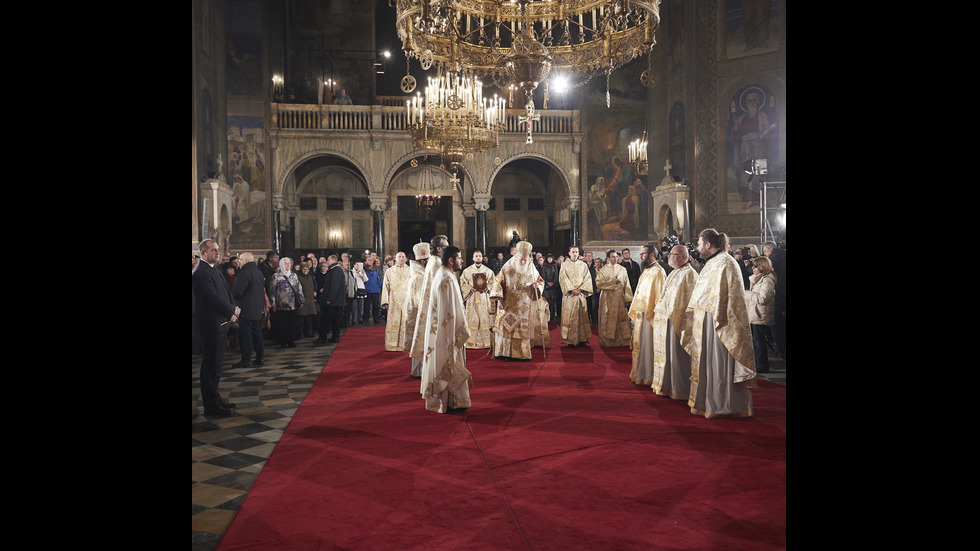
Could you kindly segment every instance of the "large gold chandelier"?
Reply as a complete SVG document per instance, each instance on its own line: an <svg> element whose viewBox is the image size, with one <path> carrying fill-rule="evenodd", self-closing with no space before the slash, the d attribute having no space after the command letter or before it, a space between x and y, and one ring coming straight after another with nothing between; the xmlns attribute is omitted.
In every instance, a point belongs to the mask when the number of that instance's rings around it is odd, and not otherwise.
<svg viewBox="0 0 980 551"><path fill-rule="evenodd" d="M597 75L609 76L615 69L650 51L655 43L655 32L660 22L659 10L660 0L389 0L396 3L397 31L408 59L417 58L425 71L435 64L450 71L472 74L501 89L513 84L524 90L528 104L533 106L531 94L538 84L552 77L560 77L571 86L579 86Z"/></svg>
<svg viewBox="0 0 980 551"><path fill-rule="evenodd" d="M424 95L418 93L415 98L406 101L407 115L414 148L422 150L435 150L440 152L443 162L449 162L455 176L466 155L496 147L498 143L498 132L505 124L506 104L504 98L483 98L483 85L476 77L450 73L443 75L440 71L437 77L430 79Z"/></svg>

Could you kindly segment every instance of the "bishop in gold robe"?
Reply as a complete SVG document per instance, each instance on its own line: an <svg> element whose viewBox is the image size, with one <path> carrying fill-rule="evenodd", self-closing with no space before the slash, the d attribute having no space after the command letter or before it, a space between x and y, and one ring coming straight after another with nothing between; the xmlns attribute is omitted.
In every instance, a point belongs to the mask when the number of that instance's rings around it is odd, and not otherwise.
<svg viewBox="0 0 980 551"><path fill-rule="evenodd" d="M494 279L494 284L489 296L496 311L493 327L494 339L492 353L494 357L506 360L530 360L532 346L549 346L551 342L548 327L549 314L546 300L542 296L544 288L544 280L533 266L532 245L526 241L521 241L516 245L515 255L508 260Z"/></svg>
<svg viewBox="0 0 980 551"><path fill-rule="evenodd" d="M561 318L561 343L571 346L588 346L592 335L588 312L588 299L593 293L592 278L587 263L578 258L579 248L573 245L569 249L569 258L560 265L559 282L562 293Z"/></svg>
<svg viewBox="0 0 980 551"><path fill-rule="evenodd" d="M490 307L489 291L491 281L495 276L492 270L483 264L483 256L481 250L474 250L473 255L473 263L462 271L459 281L466 313L466 319L470 332L470 337L465 344L467 349L486 349L490 347L492 336L490 329L492 321L489 311Z"/></svg>
<svg viewBox="0 0 980 551"><path fill-rule="evenodd" d="M692 414L713 418L735 418L752 416L752 389L757 386L753 345L744 296L744 284L738 262L724 250L728 236L710 228L701 232L698 241L698 250L705 261L695 284L688 308L692 321L692 339L688 351L691 357L692 371L690 396L688 401Z"/></svg>
<svg viewBox="0 0 980 551"><path fill-rule="evenodd" d="M602 347L630 346L632 336L628 313L628 305L633 300L632 290L629 283L628 274L624 267L618 264L619 254L611 250L607 254L607 262L596 274L596 288L600 290L598 335Z"/></svg>
<svg viewBox="0 0 980 551"><path fill-rule="evenodd" d="M441 266L441 255L444 248L449 246L447 237L443 235L437 235L430 240L430 257L426 265L424 276L420 286L415 287L414 292L419 292L419 301L416 319L416 323L409 352L410 357L414 360L423 361L426 325L424 317L427 313L432 280Z"/></svg>
<svg viewBox="0 0 980 551"><path fill-rule="evenodd" d="M430 295L425 313L420 319L425 328L421 391L427 410L444 414L450 409L462 409L471 407L470 391L473 377L466 367L466 350L465 343L469 337L462 297L455 271L461 268L462 258L458 247L446 246L440 266L433 276Z"/></svg>
<svg viewBox="0 0 980 551"><path fill-rule="evenodd" d="M406 319L403 315L403 305L407 298L407 285L411 275L411 268L407 264L407 258L404 252L400 251L395 254L395 265L385 271L380 299L381 307L388 311L385 332L385 351L407 351L404 344L405 338Z"/></svg>
<svg viewBox="0 0 980 551"><path fill-rule="evenodd" d="M415 259L410 262L411 275L406 285L406 298L403 310L403 317L406 323L402 342L403 350L410 351L415 333L416 324L421 294L425 284L425 273L426 265L430 257L429 250L429 243L418 243L413 248ZM411 376L415 378L421 378L421 359L411 358Z"/></svg>
<svg viewBox="0 0 980 551"><path fill-rule="evenodd" d="M691 319L685 315L698 275L690 262L689 252L684 245L675 245L668 255L668 263L673 270L667 276L664 286L664 290L656 306L653 324L654 340L652 391L656 394L674 399L687 401L690 396L691 378L691 358L686 350L690 345L692 338Z"/></svg>
<svg viewBox="0 0 980 551"><path fill-rule="evenodd" d="M664 270L655 259L656 244L649 244L642 247L640 253L641 271L629 310L629 316L633 323L631 348L632 356L632 366L629 379L636 384L647 386L652 385L654 369L654 335L652 322L655 314L655 309L663 290L666 274Z"/></svg>

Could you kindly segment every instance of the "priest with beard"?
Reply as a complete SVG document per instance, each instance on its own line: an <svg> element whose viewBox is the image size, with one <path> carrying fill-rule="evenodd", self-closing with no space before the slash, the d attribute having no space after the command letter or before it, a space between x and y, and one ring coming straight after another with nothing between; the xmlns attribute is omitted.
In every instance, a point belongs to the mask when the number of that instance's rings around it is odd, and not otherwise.
<svg viewBox="0 0 980 551"><path fill-rule="evenodd" d="M492 334L490 330L491 320L489 312L490 301L489 296L489 282L496 276L491 269L483 264L483 255L481 250L475 250L472 255L473 263L462 271L459 281L461 291L463 295L463 301L466 312L466 320L471 334L466 343L466 349L488 349L491 344Z"/></svg>
<svg viewBox="0 0 980 551"><path fill-rule="evenodd" d="M419 323L425 325L424 352L422 367L421 392L427 410L444 414L450 409L468 409L471 403L469 390L472 386L472 375L466 368L466 342L469 336L461 292L455 273L462 268L462 257L458 247L448 246L444 249L440 265L433 277L426 311L419 318Z"/></svg>
<svg viewBox="0 0 980 551"><path fill-rule="evenodd" d="M538 345L544 347L551 344L548 328L548 313L547 302L543 299L544 281L535 268L532 256L532 243L521 240L515 247L515 255L510 258L494 279L494 283L490 293L491 304L496 313L493 325L494 338L491 353L494 357L507 361L522 360L531 360L531 348Z"/></svg>
<svg viewBox="0 0 980 551"><path fill-rule="evenodd" d="M651 384L652 391L658 395L678 400L688 400L690 395L691 359L682 341L691 342L691 321L685 314L698 274L691 265L687 247L679 244L671 248L667 256L667 261L671 270L666 279L663 292L656 305L653 323L654 348L653 355L653 380Z"/></svg>
<svg viewBox="0 0 980 551"><path fill-rule="evenodd" d="M607 253L607 263L596 272L596 288L601 291L600 295L598 313L599 318L598 333L601 347L630 346L632 334L629 322L628 309L633 297L626 269L618 263L619 259L616 251L610 249Z"/></svg>
<svg viewBox="0 0 980 551"><path fill-rule="evenodd" d="M655 307L662 293L666 276L665 272L656 260L656 244L650 243L642 247L640 252L641 270L628 314L633 321L632 344L632 366L629 379L636 384L647 386L652 384L654 367L654 336L652 323L655 313Z"/></svg>
<svg viewBox="0 0 980 551"><path fill-rule="evenodd" d="M728 240L727 235L709 227L699 235L697 248L704 262L694 287L687 312L692 321L692 339L688 349L692 362L691 388L688 403L693 414L711 418L739 418L752 416L752 389L757 386L753 343L744 294L741 272L736 260L725 251Z"/></svg>

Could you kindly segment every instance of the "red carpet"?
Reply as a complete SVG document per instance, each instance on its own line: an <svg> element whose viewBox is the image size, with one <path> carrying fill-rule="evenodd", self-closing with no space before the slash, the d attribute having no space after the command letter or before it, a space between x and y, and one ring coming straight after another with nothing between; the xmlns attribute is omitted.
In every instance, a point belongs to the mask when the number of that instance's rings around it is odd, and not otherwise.
<svg viewBox="0 0 980 551"><path fill-rule="evenodd" d="M561 348L559 329L552 324L552 344L544 361L538 348L533 362L505 362L488 358L487 351L469 350L466 360L474 378L471 409L442 415L426 411L406 354L383 351L383 327L349 328L310 392L302 403L219 545L219 550L578 550L766 550L786 547L786 388L763 380L754 393L754 418L712 421L691 414L687 403L668 399L629 382L630 354L629 348L602 349L594 335L591 348Z"/></svg>

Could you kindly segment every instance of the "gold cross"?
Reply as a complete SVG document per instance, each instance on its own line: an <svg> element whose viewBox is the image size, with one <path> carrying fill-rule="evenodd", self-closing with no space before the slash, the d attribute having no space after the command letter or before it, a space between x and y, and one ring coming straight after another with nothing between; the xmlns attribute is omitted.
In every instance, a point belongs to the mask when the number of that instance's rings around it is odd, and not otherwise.
<svg viewBox="0 0 980 551"><path fill-rule="evenodd" d="M532 121L540 121L540 114L535 114L533 102L529 102L526 106L527 116L519 116L519 124L527 124L527 135L526 144L533 144L532 135Z"/></svg>
<svg viewBox="0 0 980 551"><path fill-rule="evenodd" d="M453 191L458 191L457 185L460 181L455 172L454 172L450 178L450 182L452 182L453 186Z"/></svg>

